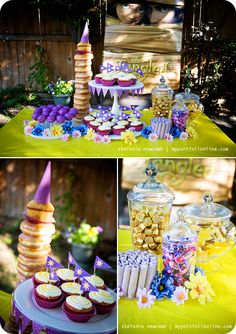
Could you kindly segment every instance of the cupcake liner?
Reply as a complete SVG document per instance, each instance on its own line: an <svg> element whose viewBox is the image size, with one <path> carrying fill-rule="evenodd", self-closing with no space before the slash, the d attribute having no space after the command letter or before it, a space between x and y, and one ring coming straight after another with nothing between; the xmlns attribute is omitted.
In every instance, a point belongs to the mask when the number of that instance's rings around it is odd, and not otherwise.
<svg viewBox="0 0 236 334"><path fill-rule="evenodd" d="M127 129L125 128L121 129L114 129L112 130L114 135L119 135Z"/></svg>
<svg viewBox="0 0 236 334"><path fill-rule="evenodd" d="M113 79L109 80L102 80L104 79L101 80L103 85L106 86L113 86L115 84L115 80L114 79L112 80Z"/></svg>
<svg viewBox="0 0 236 334"><path fill-rule="evenodd" d="M98 315L99 314L106 314L110 313L113 309L115 307L116 303L110 304L112 305L107 306L96 304L91 301L96 309Z"/></svg>
<svg viewBox="0 0 236 334"><path fill-rule="evenodd" d="M98 84L102 84L102 79L101 78L97 78L95 75L95 82Z"/></svg>
<svg viewBox="0 0 236 334"><path fill-rule="evenodd" d="M91 125L89 122L88 127L93 129L93 130L97 131L98 127L98 126Z"/></svg>
<svg viewBox="0 0 236 334"><path fill-rule="evenodd" d="M132 85L132 84L131 80L123 81L118 80L118 85L122 87L128 87Z"/></svg>
<svg viewBox="0 0 236 334"><path fill-rule="evenodd" d="M143 123L142 125L136 126L132 126L135 130L136 131L141 131L143 127Z"/></svg>
<svg viewBox="0 0 236 334"><path fill-rule="evenodd" d="M111 132L111 130L105 130L99 131L98 129L98 133L102 136L109 135Z"/></svg>
<svg viewBox="0 0 236 334"><path fill-rule="evenodd" d="M132 86L133 85L136 83L137 79L131 79Z"/></svg>
<svg viewBox="0 0 236 334"><path fill-rule="evenodd" d="M50 309L52 309L58 307L64 299L63 294L61 297L58 301L47 301L37 296L36 291L35 289L33 293L34 294L35 300L38 305L39 306L43 308Z"/></svg>
<svg viewBox="0 0 236 334"><path fill-rule="evenodd" d="M74 313L70 311L66 308L66 304L65 301L62 305L62 309L69 319L76 322L80 322L82 323L86 322L97 314L96 308L93 305L93 308L90 313L84 313L82 314Z"/></svg>

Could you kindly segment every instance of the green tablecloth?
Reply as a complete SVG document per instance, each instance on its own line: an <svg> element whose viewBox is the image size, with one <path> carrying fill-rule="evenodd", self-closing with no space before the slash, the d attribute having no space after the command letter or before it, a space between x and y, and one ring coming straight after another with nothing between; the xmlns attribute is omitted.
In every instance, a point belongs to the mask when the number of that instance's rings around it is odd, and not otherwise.
<svg viewBox="0 0 236 334"><path fill-rule="evenodd" d="M6 125L0 131L0 156L3 157L127 157L125 156L136 157L140 156L145 157L196 157L203 157L207 156L216 157L221 156L236 157L236 145L204 114L200 116L197 122L199 138L197 140L189 139L184 141L177 139L172 142L168 142L165 140L159 140L156 144L142 137L138 137L138 142L132 146L124 144L122 140L114 140L109 144L95 143L90 141L86 141L84 137L79 139L70 138L66 143L60 140L42 140L24 135L23 121L31 119L32 110L28 109L24 109ZM151 112L144 114L142 119L146 124L150 124Z"/></svg>
<svg viewBox="0 0 236 334"><path fill-rule="evenodd" d="M169 333L194 334L214 334L227 333L232 330L236 322L236 308L235 304L236 296L236 270L235 266L236 256L236 249L235 247L223 256L218 258L216 262L220 264L221 268L218 272L207 273L207 277L213 288L216 295L213 301L204 305L200 305L197 300L187 300L184 305L178 306L170 300L156 301L154 305L150 308L144 309L139 309L135 300L130 300L122 298L119 301L118 315L119 323L119 334L142 334L147 333L151 334L158 333L165 334ZM118 247L119 251L125 251L132 249L131 244L130 230L119 230L118 238Z"/></svg>
<svg viewBox="0 0 236 334"><path fill-rule="evenodd" d="M3 318L5 322L7 322L10 314L11 308L11 303L12 295L4 292L0 290L0 317L2 317ZM0 331L1 333L1 329Z"/></svg>

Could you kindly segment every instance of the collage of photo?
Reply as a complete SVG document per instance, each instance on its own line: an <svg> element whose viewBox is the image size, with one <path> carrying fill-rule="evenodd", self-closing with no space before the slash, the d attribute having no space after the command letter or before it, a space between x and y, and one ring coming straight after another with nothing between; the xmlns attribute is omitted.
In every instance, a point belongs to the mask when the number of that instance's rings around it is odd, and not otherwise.
<svg viewBox="0 0 236 334"><path fill-rule="evenodd" d="M111 0L4 0L0 2L0 334L219 334L236 333L236 88L236 3L232 0L139 0L135 1Z"/></svg>

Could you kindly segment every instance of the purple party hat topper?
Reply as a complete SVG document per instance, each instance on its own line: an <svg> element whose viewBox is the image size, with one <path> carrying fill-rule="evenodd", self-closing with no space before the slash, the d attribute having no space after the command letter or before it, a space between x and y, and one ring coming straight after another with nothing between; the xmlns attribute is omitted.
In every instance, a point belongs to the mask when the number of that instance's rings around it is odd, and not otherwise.
<svg viewBox="0 0 236 334"><path fill-rule="evenodd" d="M74 273L75 278L76 277L87 277L91 275L88 273L82 268L78 265L76 265Z"/></svg>
<svg viewBox="0 0 236 334"><path fill-rule="evenodd" d="M84 291L98 291L98 289L87 280L83 277L81 280L81 290Z"/></svg>
<svg viewBox="0 0 236 334"><path fill-rule="evenodd" d="M96 256L94 264L94 269L99 268L103 268L103 269L107 268L111 268L111 266L107 264L107 263L97 256Z"/></svg>
<svg viewBox="0 0 236 334"><path fill-rule="evenodd" d="M89 43L89 35L88 22L86 22L82 36L80 42L83 43Z"/></svg>
<svg viewBox="0 0 236 334"><path fill-rule="evenodd" d="M51 162L49 161L45 170L42 178L35 194L34 198L35 202L37 202L41 204L46 204L50 203L50 191L51 173Z"/></svg>

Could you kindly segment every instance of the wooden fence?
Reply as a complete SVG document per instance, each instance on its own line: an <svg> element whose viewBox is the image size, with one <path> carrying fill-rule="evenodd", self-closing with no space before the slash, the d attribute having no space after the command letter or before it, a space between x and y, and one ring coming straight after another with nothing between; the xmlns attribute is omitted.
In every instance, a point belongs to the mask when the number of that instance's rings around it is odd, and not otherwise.
<svg viewBox="0 0 236 334"><path fill-rule="evenodd" d="M104 239L111 241L116 241L116 159L106 159L55 160L52 163L51 200L55 208L55 212L54 217L60 224L58 212L60 204L56 199L57 196L61 196L66 192L71 192L77 199L74 209L74 212L78 218L86 218L89 223L94 226L99 225L104 228ZM32 200L46 165L46 160L29 159L21 160L9 160L0 160L0 215L11 218L22 219L23 212L27 203ZM70 175L73 175L74 183L70 187Z"/></svg>

